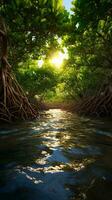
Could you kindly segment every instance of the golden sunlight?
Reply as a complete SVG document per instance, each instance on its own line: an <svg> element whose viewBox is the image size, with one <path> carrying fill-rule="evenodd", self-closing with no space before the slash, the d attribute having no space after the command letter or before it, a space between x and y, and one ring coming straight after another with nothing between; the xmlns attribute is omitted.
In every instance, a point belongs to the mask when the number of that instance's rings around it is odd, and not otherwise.
<svg viewBox="0 0 112 200"><path fill-rule="evenodd" d="M63 63L63 59L58 56L57 57L53 57L51 60L51 62L56 68L60 68L61 67Z"/></svg>
<svg viewBox="0 0 112 200"><path fill-rule="evenodd" d="M63 63L64 60L67 59L68 59L68 55L67 52L62 53L61 51L55 54L54 55L50 60L50 63L56 67L58 69L60 69L62 67Z"/></svg>

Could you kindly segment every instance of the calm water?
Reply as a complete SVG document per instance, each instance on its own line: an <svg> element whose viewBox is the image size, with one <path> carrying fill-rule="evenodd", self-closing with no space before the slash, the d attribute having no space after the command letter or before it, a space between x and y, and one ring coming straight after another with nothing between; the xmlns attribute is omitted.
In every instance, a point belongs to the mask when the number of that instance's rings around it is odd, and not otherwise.
<svg viewBox="0 0 112 200"><path fill-rule="evenodd" d="M40 117L37 121L24 123L2 127L0 127L0 200L86 200L112 200L112 127L111 121L106 120L104 121L97 120L97 121L86 118L80 117L69 112L59 110L58 108L41 113Z"/></svg>

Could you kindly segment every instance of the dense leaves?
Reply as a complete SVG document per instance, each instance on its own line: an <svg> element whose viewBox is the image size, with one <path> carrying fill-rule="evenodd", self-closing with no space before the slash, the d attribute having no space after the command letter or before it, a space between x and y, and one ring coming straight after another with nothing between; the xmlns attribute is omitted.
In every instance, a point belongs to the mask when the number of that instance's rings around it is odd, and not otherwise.
<svg viewBox="0 0 112 200"><path fill-rule="evenodd" d="M82 96L90 94L95 93L95 89L100 88L109 78L109 81L111 76L112 60L112 1L108 0L99 0L101 1L93 0L75 0L71 3L73 4L72 9L73 13L71 17L71 32L66 36L65 42L69 51L69 59L66 65L69 67L69 68L65 74L65 87L68 92L73 98L78 96Z"/></svg>
<svg viewBox="0 0 112 200"><path fill-rule="evenodd" d="M3 1L0 5L0 13L4 18L7 25L9 41L10 49L10 62L14 64L15 65L19 63L20 61L25 60L28 58L29 54L36 57L40 54L40 49L45 47L46 43L47 39L48 40L56 34L58 30L60 25L62 25L64 18L63 10L62 5L62 1L46 0L42 1L42 0L12 0L8 1Z"/></svg>
<svg viewBox="0 0 112 200"><path fill-rule="evenodd" d="M73 0L72 5L72 13L70 14L64 9L62 0L54 1L56 0L16 0L4 1L2 0L0 6L0 12L6 22L8 31L10 60L14 67L18 80L23 86L26 92L32 95L38 94L41 95L47 94L50 90L54 92L53 95L57 93L61 94L65 97L75 99L95 94L97 89L104 85L111 80L112 56L112 0ZM49 66L48 61L52 55L59 51L63 52L63 48L67 49L69 57L63 62L63 67L59 73L58 71L58 77L53 67ZM44 62L43 68L38 68L35 63L38 59L42 59ZM61 42L58 41L60 38Z"/></svg>
<svg viewBox="0 0 112 200"><path fill-rule="evenodd" d="M31 98L32 98L36 95L38 95L43 98L46 96L49 91L55 91L55 88L57 84L58 78L57 73L53 68L45 66L45 67L40 68L37 66L37 62L36 61L30 62L32 61L25 63L24 68L20 65L20 66L16 72L18 81L22 84L24 89Z"/></svg>

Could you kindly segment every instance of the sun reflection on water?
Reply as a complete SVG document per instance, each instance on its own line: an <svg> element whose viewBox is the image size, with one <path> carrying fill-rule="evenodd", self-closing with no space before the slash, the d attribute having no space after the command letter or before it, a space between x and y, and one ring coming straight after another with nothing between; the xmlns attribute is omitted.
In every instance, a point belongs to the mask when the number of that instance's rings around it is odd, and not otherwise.
<svg viewBox="0 0 112 200"><path fill-rule="evenodd" d="M11 199L16 199L15 194L20 199L32 199L37 200L53 199L55 200L59 198L63 200L74 199L84 199L79 190L79 197L76 196L76 189L81 187L83 191L88 191L88 186L91 186L91 182L96 188L96 182L94 184L93 179L100 179L104 181L106 186L106 181L111 179L111 174L109 170L111 166L110 157L111 159L110 136L111 132L107 135L106 131L96 131L93 121L80 117L79 117L72 113L58 109L54 109L43 112L41 117L36 121L27 123L18 129L15 128L13 133L12 126L10 132L2 132L0 147L1 152L0 167L1 172L0 177L0 195L7 195L5 199L0 197L0 199L8 200L8 196ZM100 191L105 187L101 187L101 181L96 191ZM108 194L105 199L110 199ZM104 170L101 169L103 165Z"/></svg>

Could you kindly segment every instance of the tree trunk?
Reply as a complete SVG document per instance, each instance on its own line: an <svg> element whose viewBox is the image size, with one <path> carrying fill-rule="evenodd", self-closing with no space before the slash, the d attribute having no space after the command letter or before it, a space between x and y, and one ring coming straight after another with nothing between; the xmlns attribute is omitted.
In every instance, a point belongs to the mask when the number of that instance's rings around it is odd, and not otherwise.
<svg viewBox="0 0 112 200"><path fill-rule="evenodd" d="M12 121L19 119L20 121L21 119L24 120L34 118L37 116L37 112L33 109L26 96L24 92L18 83L13 73L12 73L10 64L8 62L8 50L7 33L4 21L1 16L0 18L0 59L1 63L0 70L0 120L9 122Z"/></svg>

